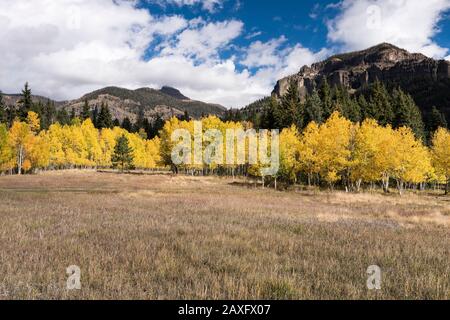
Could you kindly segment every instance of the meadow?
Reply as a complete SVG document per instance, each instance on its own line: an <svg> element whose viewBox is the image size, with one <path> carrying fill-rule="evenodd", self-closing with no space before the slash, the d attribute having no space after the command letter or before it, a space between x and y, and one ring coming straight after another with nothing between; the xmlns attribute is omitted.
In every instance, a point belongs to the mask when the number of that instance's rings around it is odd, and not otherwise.
<svg viewBox="0 0 450 320"><path fill-rule="evenodd" d="M174 176L166 174L133 175L84 171L60 171L28 176L0 176L0 299L446 299L450 298L450 198L432 192L397 194L366 193L356 194L295 189L280 191L265 189L242 179L208 177ZM66 267L77 264L81 270L81 290L66 290ZM367 267L378 264L382 271L381 290L367 290Z"/></svg>

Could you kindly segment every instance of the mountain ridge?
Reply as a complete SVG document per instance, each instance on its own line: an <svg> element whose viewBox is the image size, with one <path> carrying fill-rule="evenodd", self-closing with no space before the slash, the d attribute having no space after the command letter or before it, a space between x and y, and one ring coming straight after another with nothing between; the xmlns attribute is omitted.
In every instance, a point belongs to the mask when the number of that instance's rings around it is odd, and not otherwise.
<svg viewBox="0 0 450 320"><path fill-rule="evenodd" d="M52 101L59 110L65 108L69 113L73 109L77 115L80 113L87 100L91 110L104 104L108 104L113 117L121 121L125 118L129 118L132 121L136 121L139 113L143 112L146 117L154 119L159 116L163 118L168 118L182 115L186 112L192 117L197 118L207 114L221 116L225 113L226 108L218 104L207 103L200 101L192 100L181 93L178 89L167 86L163 86L160 90L156 89L144 87L133 90L115 86L108 86L85 94L79 98L67 101L58 101L45 97L37 95L31 96L34 102L46 103L48 101ZM3 94L4 100L6 105L17 105L21 97L21 94Z"/></svg>
<svg viewBox="0 0 450 320"><path fill-rule="evenodd" d="M331 86L345 87L351 91L361 90L372 84L377 80L392 86L399 86L404 90L412 95L424 114L428 114L433 106L438 106L450 119L450 62L445 60L436 60L419 53L412 53L388 43L382 43L367 49L334 55L323 61L315 63L310 66L303 66L299 72L279 80L271 94L281 98L287 91L292 81L297 84L300 95L304 98L314 90L320 87L325 77Z"/></svg>

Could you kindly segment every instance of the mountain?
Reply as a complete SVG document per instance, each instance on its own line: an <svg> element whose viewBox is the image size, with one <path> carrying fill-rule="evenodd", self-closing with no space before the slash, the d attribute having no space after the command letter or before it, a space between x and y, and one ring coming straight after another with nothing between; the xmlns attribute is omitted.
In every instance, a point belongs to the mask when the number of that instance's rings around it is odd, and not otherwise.
<svg viewBox="0 0 450 320"><path fill-rule="evenodd" d="M99 106L103 103L107 103L113 116L122 121L126 116L133 121L137 119L137 115L143 110L146 117L150 118L154 118L159 115L165 118L182 115L186 112L192 117L197 118L208 114L222 116L226 110L225 107L215 104L206 103L199 101L191 100L183 95L176 89L168 87L164 87L160 90L148 88L141 88L136 90L132 90L116 87L108 87L89 93L79 99L68 102L63 107L69 110L74 109L79 112L83 106L86 99L91 107Z"/></svg>
<svg viewBox="0 0 450 320"><path fill-rule="evenodd" d="M178 89L166 86L164 86L160 89L160 93L161 92L180 100L189 100L191 99L187 97L182 94Z"/></svg>
<svg viewBox="0 0 450 320"><path fill-rule="evenodd" d="M278 98L285 94L291 82L294 81L298 86L300 94L304 96L320 86L325 77L331 86L343 86L354 92L362 90L377 80L388 86L400 86L404 91L409 92L426 116L435 105L450 119L450 62L443 60L435 60L422 54L412 53L387 43L383 43L362 51L341 54L333 56L326 60L312 65L302 67L297 74L289 76L278 81L273 92Z"/></svg>
<svg viewBox="0 0 450 320"><path fill-rule="evenodd" d="M143 110L146 117L155 119L158 115L164 118L183 115L186 111L192 117L197 118L203 115L214 115L221 116L225 113L226 108L217 104L213 104L192 100L182 94L179 90L169 87L164 87L160 90L148 88L141 88L136 90L132 90L116 87L108 87L86 94L78 99L62 102L54 101L57 108L64 108L70 113L73 108L77 113L81 112L86 99L92 110L96 106L100 107L102 103L107 103L113 116L121 121L127 116L132 122L137 119L139 113ZM19 94L9 95L4 94L4 100L6 105L16 105L21 97ZM47 102L48 98L37 96L33 96L33 101Z"/></svg>
<svg viewBox="0 0 450 320"><path fill-rule="evenodd" d="M3 100L6 106L13 106L17 105L20 100L22 99L22 95L20 94L4 94L3 92ZM60 107L64 105L66 102L62 101L55 101L46 97L41 96L37 95L32 95L32 98L33 102L37 103L39 102L43 104L47 103L49 101L54 103L56 107Z"/></svg>

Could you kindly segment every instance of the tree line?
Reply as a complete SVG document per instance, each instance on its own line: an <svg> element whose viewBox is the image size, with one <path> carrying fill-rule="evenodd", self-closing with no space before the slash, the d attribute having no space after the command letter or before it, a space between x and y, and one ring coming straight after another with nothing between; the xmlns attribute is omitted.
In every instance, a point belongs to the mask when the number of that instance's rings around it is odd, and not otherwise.
<svg viewBox="0 0 450 320"><path fill-rule="evenodd" d="M99 105L91 106L88 100L84 100L82 109L78 111L74 108L68 111L66 108L56 108L54 101L48 100L45 102L32 100L32 92L27 82L21 92L21 98L18 102L18 107L14 106L5 106L2 95L0 91L0 122L7 124L10 128L16 119L25 121L30 111L36 113L40 119L40 130L47 130L53 124L58 123L62 125L70 125L77 119L83 121L90 118L94 126L98 129L120 127L132 133L144 132L147 134L147 138L152 139L157 136L164 124L164 120L158 113L152 122L146 117L143 108L138 112L137 119L133 122L128 116L121 121L116 118L114 120L107 102ZM186 112L182 119L189 119L189 116Z"/></svg>
<svg viewBox="0 0 450 320"><path fill-rule="evenodd" d="M296 82L291 82L286 94L281 99L270 97L260 100L247 107L248 113L243 113L238 110L229 110L224 119L238 121L246 120L252 122L258 128L287 128L294 124L298 128L303 129L312 121L321 124L334 112L338 112L348 119L354 122L361 122L367 119L373 119L382 125L390 125L394 128L399 128L403 126L410 127L418 138L430 141L434 132L440 127L444 128L448 126L445 115L434 106L424 122L421 111L411 96L398 87L388 88L378 80L372 85L353 95L347 88L336 86L332 89L324 77L320 87L314 90L302 101Z"/></svg>
<svg viewBox="0 0 450 320"><path fill-rule="evenodd" d="M450 176L450 134L443 124L431 135L429 145L425 144L423 137L412 124L398 122L396 126L389 123L386 112L375 119L368 116L362 121L354 121L347 111L352 108L342 103L342 109L333 111L326 119L321 108L312 108L323 103L319 93L311 95L301 109L302 113L295 113L293 107L298 108L298 104L288 104L297 100L295 90L292 85L289 93L280 102L271 98L271 110L266 108L264 118L274 122L266 124L268 128L280 126L280 169L274 177L260 177L260 165L220 165L214 164L195 166L173 166L171 154L174 143L171 138L174 130L185 129L193 133L194 121L188 117L172 118L165 122L155 138L149 140L147 133L142 128L136 133L113 124L109 126L108 112L100 112L96 120L107 121L104 127L96 128L86 109L68 123L54 122L46 128L42 126L45 121L35 111L28 111L24 119L22 113L23 105L28 98L27 89L23 93L23 98L17 115L10 125L0 98L0 172L18 173L31 172L42 169L117 167L123 170L129 168L148 169L162 167L171 168L176 172L184 171L193 174L239 175L258 177L269 183L303 184L333 188L339 187L349 191L357 191L379 187L388 193L394 184L401 193L406 188L422 189L432 186L436 188L445 185L447 193ZM241 129L246 130L256 127L252 122L227 120L210 115L201 120L204 130L215 129L225 133L227 129ZM409 96L398 90L397 99L408 102ZM410 114L415 115L413 103L404 103L409 106ZM208 141L203 141L203 148L208 147ZM385 91L379 83L380 93ZM331 106L337 102L332 97ZM402 119L394 115L394 119Z"/></svg>
<svg viewBox="0 0 450 320"><path fill-rule="evenodd" d="M213 163L209 165L183 165L176 168L177 172L182 171L190 173L229 175L237 174L263 178L263 182L273 182L276 187L277 180L290 184L302 184L332 188L341 187L348 191L357 191L379 187L385 192L389 192L393 182L401 194L406 188L417 189L424 189L428 186L438 187L445 184L447 194L450 177L450 131L441 127L434 133L431 146L427 147L411 128L403 126L396 129L389 125L382 125L374 119L366 119L362 123L350 121L335 110L324 123L310 122L302 131L294 124L280 132L280 169L275 176L261 177L260 164L250 165L223 165ZM161 138L160 150L161 160L165 166L174 166L171 159L172 142L170 138L173 132L178 129L187 129L194 137L194 125L192 121L184 121L174 118L166 122L160 134ZM248 122L222 121L215 116L202 119L203 130L213 129L221 131L224 138L228 129L241 129L246 130L254 126ZM204 141L203 148L209 146L209 141ZM225 147L223 151L225 157L227 151Z"/></svg>

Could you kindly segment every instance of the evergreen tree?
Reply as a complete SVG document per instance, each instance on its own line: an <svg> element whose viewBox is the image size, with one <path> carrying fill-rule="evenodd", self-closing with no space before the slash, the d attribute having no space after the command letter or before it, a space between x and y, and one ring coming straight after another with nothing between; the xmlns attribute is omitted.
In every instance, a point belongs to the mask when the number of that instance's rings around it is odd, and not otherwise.
<svg viewBox="0 0 450 320"><path fill-rule="evenodd" d="M76 113L75 108L72 108L71 110L70 119L73 120L76 118Z"/></svg>
<svg viewBox="0 0 450 320"><path fill-rule="evenodd" d="M278 124L280 127L280 129L289 127L293 124L297 125L299 128L303 127L302 111L302 107L297 85L295 81L291 81L290 85L286 94L282 97L281 102L281 106L279 109L278 120Z"/></svg>
<svg viewBox="0 0 450 320"><path fill-rule="evenodd" d="M20 120L25 121L27 117L29 111L31 111L33 106L31 89L29 87L28 82L26 82L23 90L22 91L22 97L19 102L20 105L18 115L19 113Z"/></svg>
<svg viewBox="0 0 450 320"><path fill-rule="evenodd" d="M91 117L91 113L89 104L87 98L84 102L83 108L82 109L81 116L80 116L83 121Z"/></svg>
<svg viewBox="0 0 450 320"><path fill-rule="evenodd" d="M328 119L332 112L333 103L333 99L331 89L327 79L324 75L321 87L319 91L319 95L322 103L323 119Z"/></svg>
<svg viewBox="0 0 450 320"><path fill-rule="evenodd" d="M424 126L420 109L418 107L415 103L413 99L409 94L405 94L400 88L393 90L392 95L392 105L395 112L395 117L392 124L393 124L394 128L399 128L404 126L412 129L415 134L417 138L424 138Z"/></svg>
<svg viewBox="0 0 450 320"><path fill-rule="evenodd" d="M393 110L390 97L388 92L384 84L377 79L371 89L371 94L368 111L369 117L378 121L382 125L392 124L395 116Z"/></svg>
<svg viewBox="0 0 450 320"><path fill-rule="evenodd" d="M150 129L148 135L148 139L152 139L159 135L160 130L161 130L164 128L165 122L158 113L156 117L156 118L150 126Z"/></svg>
<svg viewBox="0 0 450 320"><path fill-rule="evenodd" d="M119 168L122 173L125 169L129 170L132 166L133 158L132 152L133 154L133 149L129 146L129 142L126 136L122 135L117 139L115 148L114 149L114 153L112 157L112 161L114 168Z"/></svg>
<svg viewBox="0 0 450 320"><path fill-rule="evenodd" d="M320 124L324 121L323 117L322 102L318 93L317 90L313 90L312 94L308 96L306 102L304 110L304 115L303 117L304 121L303 125L304 127L308 125L309 123L314 121L315 123Z"/></svg>
<svg viewBox="0 0 450 320"><path fill-rule="evenodd" d="M369 119L370 117L369 111L368 108L369 108L368 103L364 95L362 94L360 95L359 95L357 99L358 105L360 109L361 120Z"/></svg>
<svg viewBox="0 0 450 320"><path fill-rule="evenodd" d="M0 123L6 123L7 121L7 116L5 106L3 102L3 96L1 90L0 93Z"/></svg>
<svg viewBox="0 0 450 320"><path fill-rule="evenodd" d="M92 119L94 126L98 127L97 126L97 124L99 116L98 106L96 104L92 114Z"/></svg>
<svg viewBox="0 0 450 320"><path fill-rule="evenodd" d="M182 121L189 121L187 122L191 121L191 119L187 110L185 110L183 116L181 116L178 118Z"/></svg>
<svg viewBox="0 0 450 320"><path fill-rule="evenodd" d="M56 109L54 105L54 103L49 100L48 99L46 103L43 107L41 119L41 126L43 130L47 130L55 121L56 115Z"/></svg>
<svg viewBox="0 0 450 320"><path fill-rule="evenodd" d="M427 125L427 129L430 133L434 133L437 129L442 128L447 128L447 122L444 114L438 110L436 106L433 106L432 110L429 116L428 117Z"/></svg>
<svg viewBox="0 0 450 320"><path fill-rule="evenodd" d="M119 119L115 118L113 122L113 127L121 127L121 125Z"/></svg>
<svg viewBox="0 0 450 320"><path fill-rule="evenodd" d="M132 130L132 124L129 118L127 117L125 118L124 118L122 122L121 127L129 132L133 131Z"/></svg>
<svg viewBox="0 0 450 320"><path fill-rule="evenodd" d="M7 122L9 127L11 127L14 121L15 121L17 116L17 112L16 108L10 106L7 110Z"/></svg>
<svg viewBox="0 0 450 320"><path fill-rule="evenodd" d="M271 96L273 97L270 97L270 102L264 108L261 120L261 128L266 129L276 129L278 128L277 117L279 111L279 107L278 102L275 96Z"/></svg>
<svg viewBox="0 0 450 320"><path fill-rule="evenodd" d="M66 109L64 108L58 111L56 116L57 122L58 122L62 125L69 125L71 121L70 117Z"/></svg>
<svg viewBox="0 0 450 320"><path fill-rule="evenodd" d="M112 128L113 125L112 116L109 110L109 108L107 104L102 103L100 112L97 119L97 123L96 127L99 129L108 128Z"/></svg>
<svg viewBox="0 0 450 320"><path fill-rule="evenodd" d="M362 120L362 116L361 107L356 97L352 97L354 98L349 99L348 103L347 114L348 119L355 123L357 122L361 122Z"/></svg>
<svg viewBox="0 0 450 320"><path fill-rule="evenodd" d="M143 107L142 106L139 110L139 111L136 123L135 122L133 132L139 132L140 129L145 129L144 126L144 120L146 119L145 115L145 111Z"/></svg>

